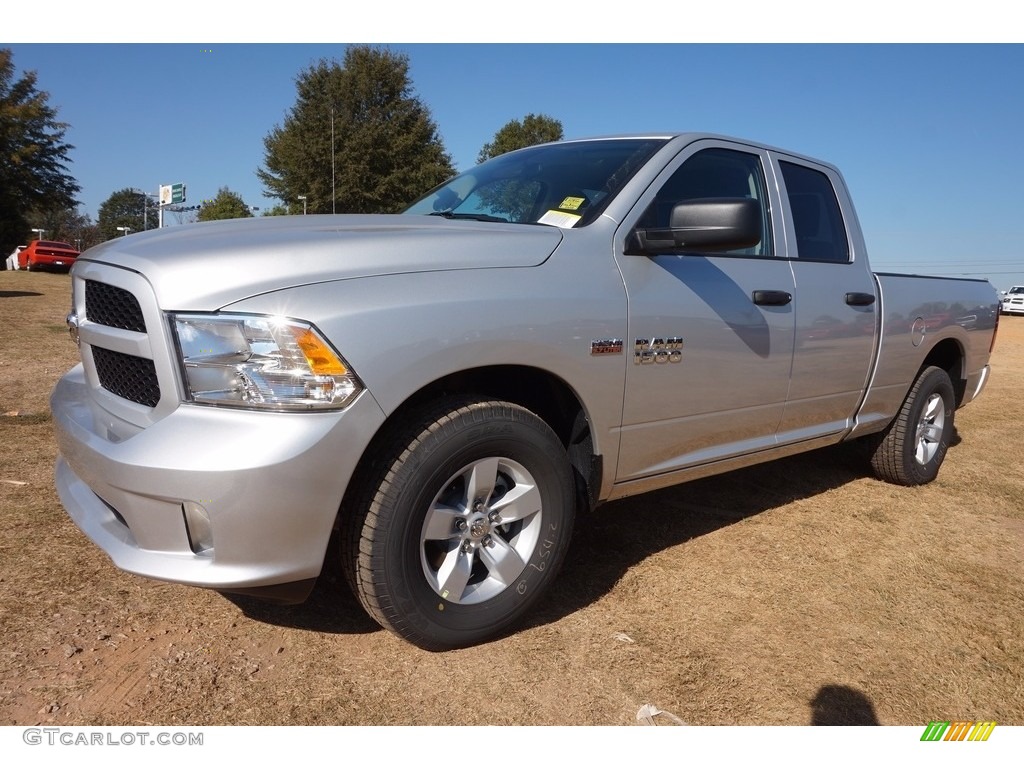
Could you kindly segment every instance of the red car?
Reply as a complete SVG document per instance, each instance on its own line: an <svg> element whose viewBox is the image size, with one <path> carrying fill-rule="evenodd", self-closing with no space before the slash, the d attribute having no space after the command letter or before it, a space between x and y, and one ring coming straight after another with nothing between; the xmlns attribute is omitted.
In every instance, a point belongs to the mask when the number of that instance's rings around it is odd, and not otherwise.
<svg viewBox="0 0 1024 768"><path fill-rule="evenodd" d="M80 252L68 243L52 241L33 240L19 255L19 268L31 271L47 269L61 271L69 271Z"/></svg>

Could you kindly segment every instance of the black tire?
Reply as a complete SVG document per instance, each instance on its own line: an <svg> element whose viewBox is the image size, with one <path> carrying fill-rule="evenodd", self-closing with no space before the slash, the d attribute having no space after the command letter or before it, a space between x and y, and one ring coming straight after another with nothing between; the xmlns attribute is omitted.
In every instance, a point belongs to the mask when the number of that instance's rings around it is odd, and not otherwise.
<svg viewBox="0 0 1024 768"><path fill-rule="evenodd" d="M954 390L948 374L940 368L928 367L920 372L895 419L883 433L878 436L871 460L872 468L879 478L895 484L910 486L925 484L934 480L945 457L953 433L955 404Z"/></svg>
<svg viewBox="0 0 1024 768"><path fill-rule="evenodd" d="M368 613L385 628L426 650L445 650L479 643L503 633L532 607L551 584L565 557L573 527L575 496L571 470L564 447L549 426L532 412L511 403L456 397L423 410L377 446L372 469L360 473L352 502L342 510L342 557L350 584Z"/></svg>

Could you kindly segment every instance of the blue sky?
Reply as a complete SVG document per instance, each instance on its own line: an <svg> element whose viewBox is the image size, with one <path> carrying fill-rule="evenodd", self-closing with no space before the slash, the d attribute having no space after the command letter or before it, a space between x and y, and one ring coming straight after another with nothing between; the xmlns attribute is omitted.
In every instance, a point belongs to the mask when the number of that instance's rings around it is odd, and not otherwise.
<svg viewBox="0 0 1024 768"><path fill-rule="evenodd" d="M591 43L501 44L380 43L409 56L414 90L429 108L457 168L471 167L481 146L508 120L542 112L562 120L567 138L641 131L704 130L757 140L834 162L850 185L875 269L987 277L1000 289L1024 282L1024 98L1024 44L595 44ZM62 119L72 125L66 138L75 146L70 169L81 185L82 209L95 218L101 201L119 188L136 187L155 192L159 184L185 182L191 202L214 196L221 185L231 188L253 206L271 207L254 173L263 160L263 138L294 105L296 74L320 58L343 58L345 44L86 43L4 43L13 50L17 70L34 70Z"/></svg>

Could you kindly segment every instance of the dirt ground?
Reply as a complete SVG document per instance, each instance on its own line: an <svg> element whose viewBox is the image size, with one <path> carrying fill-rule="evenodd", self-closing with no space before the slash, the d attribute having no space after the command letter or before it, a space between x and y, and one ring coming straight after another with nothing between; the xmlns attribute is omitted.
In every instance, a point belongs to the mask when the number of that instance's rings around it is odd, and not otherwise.
<svg viewBox="0 0 1024 768"><path fill-rule="evenodd" d="M923 488L903 489L874 480L856 449L829 449L603 506L581 524L562 575L537 611L511 635L480 647L438 654L425 653L376 627L348 591L333 562L307 605L277 608L194 588L157 583L120 572L66 518L53 487L54 438L46 399L57 378L78 360L63 323L70 299L67 275L0 272L0 692L0 725L381 725L636 725L639 708L648 703L692 725L924 724L948 718L1024 725L1024 468L1015 439L1024 423L1024 318L1002 318L990 384L981 399L956 415L960 442L951 449L937 481Z"/></svg>

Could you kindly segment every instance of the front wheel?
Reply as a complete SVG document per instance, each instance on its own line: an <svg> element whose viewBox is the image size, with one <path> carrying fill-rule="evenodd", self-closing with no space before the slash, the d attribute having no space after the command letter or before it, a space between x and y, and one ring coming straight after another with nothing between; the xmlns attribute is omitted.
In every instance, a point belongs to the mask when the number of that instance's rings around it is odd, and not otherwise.
<svg viewBox="0 0 1024 768"><path fill-rule="evenodd" d="M442 650L475 644L498 635L520 618L548 588L564 559L572 531L575 502L571 470L564 447L549 426L533 413L512 403L459 398L426 409L387 439L374 470L363 473L352 506L343 510L343 558L351 584L366 610L383 626L424 649Z"/></svg>
<svg viewBox="0 0 1024 768"><path fill-rule="evenodd" d="M881 479L900 485L910 486L928 483L935 479L946 454L953 432L955 401L952 383L946 371L936 367L928 367L920 372L894 421L878 438L871 460L874 471Z"/></svg>

